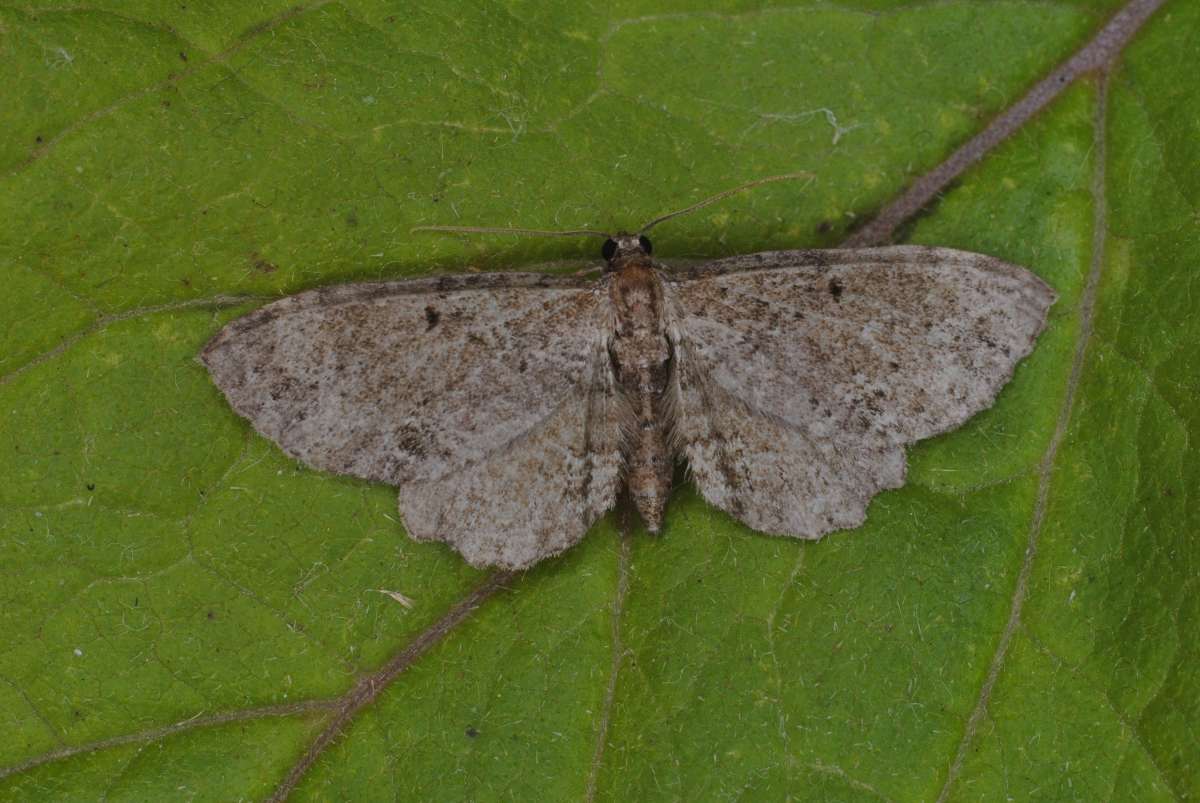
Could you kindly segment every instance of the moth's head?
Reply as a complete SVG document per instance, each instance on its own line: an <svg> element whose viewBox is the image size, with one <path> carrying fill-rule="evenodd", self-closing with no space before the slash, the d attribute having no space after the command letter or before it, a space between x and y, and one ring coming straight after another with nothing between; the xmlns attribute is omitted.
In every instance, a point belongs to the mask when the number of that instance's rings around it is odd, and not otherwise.
<svg viewBox="0 0 1200 803"><path fill-rule="evenodd" d="M601 254L607 263L606 272L612 271L633 260L647 260L652 252L652 244L648 237L641 234L632 234L621 232L607 238L602 247Z"/></svg>

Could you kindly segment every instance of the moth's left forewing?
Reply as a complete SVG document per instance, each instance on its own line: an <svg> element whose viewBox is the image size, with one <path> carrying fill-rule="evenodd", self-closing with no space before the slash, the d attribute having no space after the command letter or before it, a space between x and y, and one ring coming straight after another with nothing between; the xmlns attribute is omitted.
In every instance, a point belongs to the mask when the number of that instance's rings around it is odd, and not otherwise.
<svg viewBox="0 0 1200 803"><path fill-rule="evenodd" d="M990 404L1044 326L1055 293L1031 272L986 256L951 249L900 246L881 249L769 252L716 261L666 281L670 323L676 354L677 438L698 486L706 498L757 529L809 538L860 522L874 493L903 483L904 445L954 427Z"/></svg>

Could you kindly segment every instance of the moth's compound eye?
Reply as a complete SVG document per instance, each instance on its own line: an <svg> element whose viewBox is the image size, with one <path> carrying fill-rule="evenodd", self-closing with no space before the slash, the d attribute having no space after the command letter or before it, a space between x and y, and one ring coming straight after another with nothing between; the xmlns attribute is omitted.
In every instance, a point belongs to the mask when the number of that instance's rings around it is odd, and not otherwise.
<svg viewBox="0 0 1200 803"><path fill-rule="evenodd" d="M646 254L648 255L652 253L652 244L650 240L645 236L639 235L638 239L640 245Z"/></svg>
<svg viewBox="0 0 1200 803"><path fill-rule="evenodd" d="M611 239L606 239L602 247L602 256L606 261L610 261L616 253L618 246L616 241L610 238Z"/></svg>

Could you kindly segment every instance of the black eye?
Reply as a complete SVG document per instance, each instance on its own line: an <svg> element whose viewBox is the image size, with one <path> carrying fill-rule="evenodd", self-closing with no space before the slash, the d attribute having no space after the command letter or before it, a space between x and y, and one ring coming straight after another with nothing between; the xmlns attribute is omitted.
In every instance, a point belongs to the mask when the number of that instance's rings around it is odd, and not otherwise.
<svg viewBox="0 0 1200 803"><path fill-rule="evenodd" d="M648 255L652 253L652 245L651 241L647 237L639 235L639 243L644 252Z"/></svg>
<svg viewBox="0 0 1200 803"><path fill-rule="evenodd" d="M606 261L610 261L616 253L618 247L616 241L612 239L606 239L602 247L602 256Z"/></svg>

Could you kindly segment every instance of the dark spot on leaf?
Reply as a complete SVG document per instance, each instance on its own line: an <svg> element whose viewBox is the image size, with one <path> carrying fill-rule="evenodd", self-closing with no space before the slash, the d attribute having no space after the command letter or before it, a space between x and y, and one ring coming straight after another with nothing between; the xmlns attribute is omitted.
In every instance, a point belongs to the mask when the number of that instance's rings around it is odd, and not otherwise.
<svg viewBox="0 0 1200 803"><path fill-rule="evenodd" d="M424 312L427 325L426 331L430 331L437 326L440 320L440 313L432 306L426 306Z"/></svg>
<svg viewBox="0 0 1200 803"><path fill-rule="evenodd" d="M465 731L465 735L470 738L475 738L479 735L479 731L473 726L468 726Z"/></svg>
<svg viewBox="0 0 1200 803"><path fill-rule="evenodd" d="M269 274L278 270L278 266L263 257L257 252L250 253L250 259L254 269L265 274Z"/></svg>

